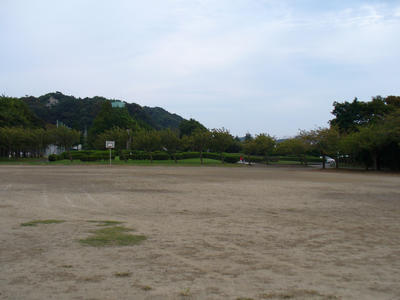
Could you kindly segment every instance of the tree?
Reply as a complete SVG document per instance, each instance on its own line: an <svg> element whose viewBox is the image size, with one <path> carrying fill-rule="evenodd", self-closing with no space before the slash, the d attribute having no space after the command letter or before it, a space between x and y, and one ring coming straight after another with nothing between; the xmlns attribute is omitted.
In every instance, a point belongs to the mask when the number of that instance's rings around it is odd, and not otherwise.
<svg viewBox="0 0 400 300"><path fill-rule="evenodd" d="M227 129L223 128L219 129L213 129L211 132L212 137L211 141L211 145L214 150L220 154L221 161L224 163L224 160L223 153L233 142L233 137L229 132Z"/></svg>
<svg viewBox="0 0 400 300"><path fill-rule="evenodd" d="M129 131L126 129L122 129L118 127L113 127L113 128L105 131L97 136L93 146L97 149L104 149L105 147L105 143L107 140L110 141L115 141L115 149L117 150L121 150L126 148L129 137Z"/></svg>
<svg viewBox="0 0 400 300"><path fill-rule="evenodd" d="M111 101L104 101L101 110L96 117L93 122L93 124L89 131L89 145L93 146L96 139L96 136L102 133L115 127L119 127L121 129L131 129L135 130L139 128L137 122L130 117L129 113L126 108L112 108Z"/></svg>
<svg viewBox="0 0 400 300"><path fill-rule="evenodd" d="M281 142L277 145L277 152L286 155L294 155L298 157L299 161L303 164L307 165L307 163L306 154L309 148L309 144L302 138L298 136L298 137L287 139Z"/></svg>
<svg viewBox="0 0 400 300"><path fill-rule="evenodd" d="M16 98L0 96L0 127L14 127L33 128L42 127L43 123L29 108L24 102Z"/></svg>
<svg viewBox="0 0 400 300"><path fill-rule="evenodd" d="M245 154L247 156L247 160L250 164L251 161L250 156L257 153L257 146L253 138L249 139L245 139L242 145L243 150Z"/></svg>
<svg viewBox="0 0 400 300"><path fill-rule="evenodd" d="M365 126L378 123L384 119L386 114L387 114L394 110L400 101L394 96L390 96L386 99L376 95L370 102L358 101L357 97L351 102L346 101L343 103L335 102L333 103L334 109L331 113L336 117L330 121L330 125L336 127L340 133L350 133L358 130L360 126Z"/></svg>
<svg viewBox="0 0 400 300"><path fill-rule="evenodd" d="M342 139L340 146L342 150L346 153L350 153L356 160L362 162L365 166L367 170L372 163L375 170L379 170L380 168L379 160L381 153L382 149L388 144L388 134L384 127L380 125L373 125L366 127L360 127L359 131L351 133Z"/></svg>
<svg viewBox="0 0 400 300"><path fill-rule="evenodd" d="M152 152L161 149L161 138L159 132L155 131L139 130L141 131L136 132L135 136L134 137L134 146L136 149L143 150L148 153L149 156L150 158L152 164L153 160Z"/></svg>
<svg viewBox="0 0 400 300"><path fill-rule="evenodd" d="M190 136L194 131L198 130L207 131L207 128L197 121L191 118L190 120L184 120L181 122L179 126L180 134L181 137L187 135L185 136Z"/></svg>
<svg viewBox="0 0 400 300"><path fill-rule="evenodd" d="M64 148L68 155L70 160L72 161L72 157L70 153L70 148L75 145L79 143L80 139L80 132L76 130L72 129L70 129L64 126L59 126L61 127L51 129L50 134L55 144L60 147Z"/></svg>
<svg viewBox="0 0 400 300"><path fill-rule="evenodd" d="M200 161L202 165L203 163L203 152L210 146L211 140L211 133L207 130L205 131L199 128L194 131L190 137L190 141L192 146L195 150L200 152Z"/></svg>
<svg viewBox="0 0 400 300"><path fill-rule="evenodd" d="M300 131L300 137L304 139L309 144L311 148L313 148L317 151L322 158L322 165L325 170L326 158L327 155L334 157L336 164L337 168L339 164L338 159L339 146L340 136L339 131L335 127L331 126L330 128L318 128L314 130L306 131Z"/></svg>
<svg viewBox="0 0 400 300"><path fill-rule="evenodd" d="M256 153L263 156L267 164L269 159L268 156L274 151L275 147L275 139L267 134L262 133L256 136L254 140L255 148Z"/></svg>
<svg viewBox="0 0 400 300"><path fill-rule="evenodd" d="M166 149L170 156L172 156L175 162L176 163L177 163L176 154L177 150L179 149L181 145L181 141L179 137L178 132L170 129L167 129L160 132L162 146Z"/></svg>

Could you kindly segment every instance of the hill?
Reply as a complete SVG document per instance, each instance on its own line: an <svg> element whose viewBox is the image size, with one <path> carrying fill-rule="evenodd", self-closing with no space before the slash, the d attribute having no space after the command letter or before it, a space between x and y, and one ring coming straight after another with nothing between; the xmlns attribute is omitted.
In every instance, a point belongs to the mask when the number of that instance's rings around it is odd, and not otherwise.
<svg viewBox="0 0 400 300"><path fill-rule="evenodd" d="M135 103L128 103L123 101L96 96L91 98L78 98L69 95L65 95L59 92L45 94L39 97L28 96L19 98L25 102L35 115L46 123L56 124L57 120L72 128L83 131L91 127L96 116L99 112L104 101L119 102L127 109L131 117L139 123L142 127L147 128L161 129L170 128L178 128L180 123L185 119L176 114L172 114L160 107L143 107Z"/></svg>

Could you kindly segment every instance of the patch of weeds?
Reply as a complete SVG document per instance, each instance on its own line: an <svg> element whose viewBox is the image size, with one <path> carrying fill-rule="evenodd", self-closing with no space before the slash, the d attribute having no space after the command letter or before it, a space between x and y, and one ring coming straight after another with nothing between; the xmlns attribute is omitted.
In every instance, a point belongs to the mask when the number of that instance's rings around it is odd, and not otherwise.
<svg viewBox="0 0 400 300"><path fill-rule="evenodd" d="M152 287L151 287L147 285L143 286L140 288L145 291L149 291L152 290Z"/></svg>
<svg viewBox="0 0 400 300"><path fill-rule="evenodd" d="M104 280L104 276L100 275L91 275L93 276L82 277L78 280L80 281L85 282L99 282L103 280Z"/></svg>
<svg viewBox="0 0 400 300"><path fill-rule="evenodd" d="M240 297L235 300L255 300L253 298L241 297Z"/></svg>
<svg viewBox="0 0 400 300"><path fill-rule="evenodd" d="M35 220L28 222L19 224L22 226L37 226L39 224L56 224L66 222L63 220L48 219L46 220Z"/></svg>
<svg viewBox="0 0 400 300"><path fill-rule="evenodd" d="M109 227L97 230L93 232L93 235L88 237L89 238L79 240L81 244L92 246L122 246L135 245L147 239L144 235L133 235L128 232L132 230L121 226L116 226L114 227Z"/></svg>
<svg viewBox="0 0 400 300"><path fill-rule="evenodd" d="M88 220L90 221L86 221L92 223L97 223L97 226L110 226L119 225L123 223L123 222L118 221L106 220Z"/></svg>
<svg viewBox="0 0 400 300"><path fill-rule="evenodd" d="M73 268L73 266L71 265L63 265L60 267L65 268Z"/></svg>
<svg viewBox="0 0 400 300"><path fill-rule="evenodd" d="M187 289L182 290L180 293L181 296L188 297L191 295L190 288L185 288Z"/></svg>
<svg viewBox="0 0 400 300"><path fill-rule="evenodd" d="M130 277L132 274L132 272L118 272L114 274L116 277Z"/></svg>
<svg viewBox="0 0 400 300"><path fill-rule="evenodd" d="M325 295L318 292L314 290L294 290L294 291L279 293L269 293L260 295L261 298L266 299L293 299L301 297L301 298L310 299L324 299L329 300L340 299L336 296L332 295Z"/></svg>

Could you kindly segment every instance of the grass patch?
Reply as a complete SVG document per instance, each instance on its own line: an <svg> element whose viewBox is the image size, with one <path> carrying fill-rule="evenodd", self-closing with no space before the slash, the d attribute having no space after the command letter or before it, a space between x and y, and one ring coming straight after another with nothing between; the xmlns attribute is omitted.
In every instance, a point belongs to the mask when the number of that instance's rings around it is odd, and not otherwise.
<svg viewBox="0 0 400 300"><path fill-rule="evenodd" d="M132 274L132 272L118 272L114 274L116 277L130 277Z"/></svg>
<svg viewBox="0 0 400 300"><path fill-rule="evenodd" d="M92 223L97 223L97 226L110 226L119 225L123 223L124 222L119 221L105 220L88 220L90 221L86 221Z"/></svg>
<svg viewBox="0 0 400 300"><path fill-rule="evenodd" d="M142 235L133 235L127 232L132 230L121 226L115 226L113 227L109 227L97 230L93 232L93 235L88 237L89 238L79 240L81 244L85 245L98 247L103 246L125 246L134 245L146 240L146 237Z"/></svg>
<svg viewBox="0 0 400 300"><path fill-rule="evenodd" d="M263 299L295 299L299 298L306 299L322 299L327 300L340 299L336 296L332 295L325 295L318 292L314 290L296 290L292 291L279 293L273 293L275 292L259 295Z"/></svg>
<svg viewBox="0 0 400 300"><path fill-rule="evenodd" d="M190 288L185 288L187 289L182 290L180 293L181 296L185 297L189 297L191 294Z"/></svg>
<svg viewBox="0 0 400 300"><path fill-rule="evenodd" d="M48 219L46 220L35 220L28 222L19 224L22 226L37 226L39 224L56 224L66 222L63 220Z"/></svg>

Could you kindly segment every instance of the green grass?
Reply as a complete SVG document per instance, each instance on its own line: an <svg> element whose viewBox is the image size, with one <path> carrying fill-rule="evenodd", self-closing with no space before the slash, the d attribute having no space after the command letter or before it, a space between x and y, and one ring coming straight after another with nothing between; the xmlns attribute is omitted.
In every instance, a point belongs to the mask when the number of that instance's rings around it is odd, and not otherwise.
<svg viewBox="0 0 400 300"><path fill-rule="evenodd" d="M85 239L81 239L80 243L84 245L99 247L100 246L125 246L134 245L146 240L146 237L142 235L133 235L128 232L133 230L120 226L116 226L110 227L100 229L93 232L93 235Z"/></svg>
<svg viewBox="0 0 400 300"><path fill-rule="evenodd" d="M28 222L19 224L22 226L36 226L40 224L56 224L66 222L63 220L48 219L46 220L35 220Z"/></svg>
<svg viewBox="0 0 400 300"><path fill-rule="evenodd" d="M11 160L1 160L0 164L9 165L108 165L110 161L106 160L89 162L85 162L78 160L62 160L51 162L44 159L13 159ZM192 158L179 160L177 164L173 160L153 160L153 164L148 160L130 160L126 161L117 159L112 161L112 165L126 165L149 166L153 165L188 166L200 166L200 158ZM228 163L222 164L221 161L212 159L204 158L203 163L204 165L213 166L232 166L236 164L230 164Z"/></svg>
<svg viewBox="0 0 400 300"><path fill-rule="evenodd" d="M88 220L87 222L93 223L97 223L97 226L112 226L121 224L124 223L119 221L103 220Z"/></svg>
<svg viewBox="0 0 400 300"><path fill-rule="evenodd" d="M191 294L190 288L186 288L179 293L179 294L184 297L189 297Z"/></svg>

